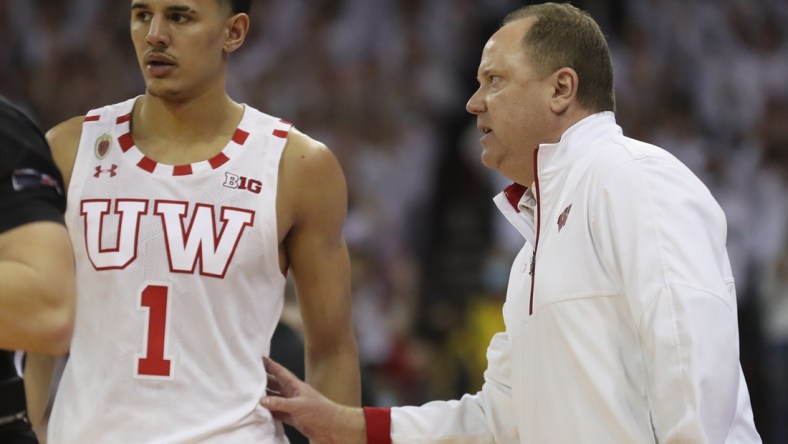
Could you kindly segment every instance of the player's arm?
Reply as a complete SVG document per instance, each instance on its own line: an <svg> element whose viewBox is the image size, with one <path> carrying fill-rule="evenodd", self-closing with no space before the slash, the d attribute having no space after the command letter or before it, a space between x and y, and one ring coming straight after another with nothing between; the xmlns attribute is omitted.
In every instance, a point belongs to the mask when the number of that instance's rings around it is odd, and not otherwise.
<svg viewBox="0 0 788 444"><path fill-rule="evenodd" d="M33 351L51 354L63 354L68 350L74 318L75 300L74 262L69 239L64 225L54 222L45 221L25 224L0 234L0 322L0 348Z"/></svg>
<svg viewBox="0 0 788 444"><path fill-rule="evenodd" d="M52 388L52 382L58 360L63 358L41 353L28 353L25 358L24 377L24 386L26 395L27 407L27 415L35 434L40 437L45 437L47 433L46 429L48 418L48 414L47 410L50 403L50 392Z"/></svg>
<svg viewBox="0 0 788 444"><path fill-rule="evenodd" d="M17 111L4 107L1 139L4 162L0 186L0 208L2 212L2 223L0 227L0 329L0 348L17 349L61 355L67 351L73 326L75 306L75 284L73 255L62 215L64 208L64 189L50 156L50 150L40 132L29 120Z"/></svg>
<svg viewBox="0 0 788 444"><path fill-rule="evenodd" d="M53 159L62 174L66 189L68 188L76 157L82 130L82 125L84 121L84 116L78 116L63 122L55 126L46 133L46 137L51 149Z"/></svg>
<svg viewBox="0 0 788 444"><path fill-rule="evenodd" d="M28 416L38 436L46 436L46 410L48 405L54 366L56 361L54 357L40 353L29 353L26 360L24 381L28 408ZM84 117L80 116L61 123L50 130L46 135L52 154L53 159L60 171L67 190L75 159Z"/></svg>
<svg viewBox="0 0 788 444"><path fill-rule="evenodd" d="M69 237L64 224L51 221L42 221L24 224L0 234L0 304L4 308L0 313L0 348L25 350L59 355L67 352L74 320L75 294L74 260ZM69 129L73 138L73 126L78 120L80 133L82 117L60 124L47 135L54 159L63 173L70 174L76 149L75 143L68 168L63 168L57 160L64 161L65 129ZM58 135L55 139L49 138L50 134Z"/></svg>
<svg viewBox="0 0 788 444"><path fill-rule="evenodd" d="M295 130L291 130L280 166L279 200L290 209L286 213L291 219L291 227L284 241L287 258L295 281L305 338L306 380L329 398L346 405L360 405L360 375L357 349L352 325L350 293L350 268L348 252L342 232L347 210L347 192L345 180L338 161L326 147Z"/></svg>

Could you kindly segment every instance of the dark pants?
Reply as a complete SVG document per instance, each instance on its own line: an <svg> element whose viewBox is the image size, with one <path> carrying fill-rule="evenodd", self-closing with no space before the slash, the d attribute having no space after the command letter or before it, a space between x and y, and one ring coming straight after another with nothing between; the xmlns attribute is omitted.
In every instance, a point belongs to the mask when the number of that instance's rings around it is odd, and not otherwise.
<svg viewBox="0 0 788 444"><path fill-rule="evenodd" d="M0 444L38 444L38 440L30 427L29 423L20 421L16 423L7 425L1 428L0 429Z"/></svg>
<svg viewBox="0 0 788 444"><path fill-rule="evenodd" d="M26 402L23 381L16 373L13 363L13 353L0 349L0 444L37 444L38 442L25 416Z"/></svg>

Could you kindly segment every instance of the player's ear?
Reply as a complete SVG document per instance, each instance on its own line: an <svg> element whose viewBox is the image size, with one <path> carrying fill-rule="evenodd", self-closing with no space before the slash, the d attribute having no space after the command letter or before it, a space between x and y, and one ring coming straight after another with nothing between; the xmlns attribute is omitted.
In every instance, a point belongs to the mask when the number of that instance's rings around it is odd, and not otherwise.
<svg viewBox="0 0 788 444"><path fill-rule="evenodd" d="M226 20L225 41L223 46L225 53L232 53L242 46L249 29L250 20L248 15L244 13L237 13Z"/></svg>

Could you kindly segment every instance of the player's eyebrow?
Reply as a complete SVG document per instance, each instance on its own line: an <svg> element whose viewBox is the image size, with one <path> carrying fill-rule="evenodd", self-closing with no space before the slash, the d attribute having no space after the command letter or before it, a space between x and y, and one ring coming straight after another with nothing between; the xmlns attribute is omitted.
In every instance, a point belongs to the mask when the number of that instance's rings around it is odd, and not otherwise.
<svg viewBox="0 0 788 444"><path fill-rule="evenodd" d="M167 7L167 12L186 12L193 11L191 7L187 5L175 5ZM144 2L134 2L131 6L131 10L140 9L148 9L150 8L148 4Z"/></svg>

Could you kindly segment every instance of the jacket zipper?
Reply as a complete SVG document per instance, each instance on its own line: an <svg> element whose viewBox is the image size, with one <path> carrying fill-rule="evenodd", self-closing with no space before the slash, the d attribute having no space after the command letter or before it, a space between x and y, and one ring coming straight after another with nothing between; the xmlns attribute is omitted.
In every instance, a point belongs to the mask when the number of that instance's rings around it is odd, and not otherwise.
<svg viewBox="0 0 788 444"><path fill-rule="evenodd" d="M535 148L533 156L534 160L534 176L536 192L535 194L536 204L536 238L530 266L531 284L530 295L529 316L533 315L534 294L535 282L536 256L539 240L541 220L540 195L537 162L539 146L537 145Z"/></svg>

